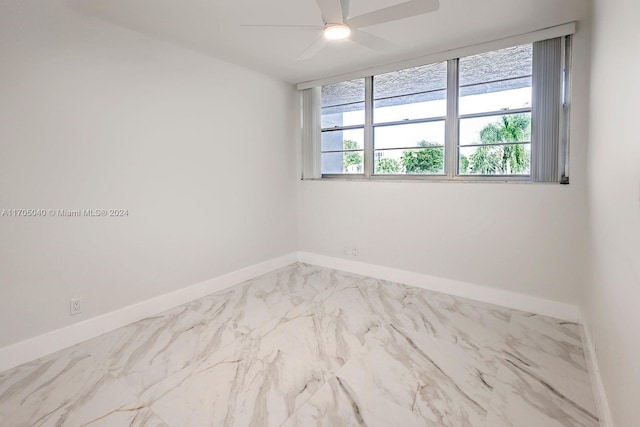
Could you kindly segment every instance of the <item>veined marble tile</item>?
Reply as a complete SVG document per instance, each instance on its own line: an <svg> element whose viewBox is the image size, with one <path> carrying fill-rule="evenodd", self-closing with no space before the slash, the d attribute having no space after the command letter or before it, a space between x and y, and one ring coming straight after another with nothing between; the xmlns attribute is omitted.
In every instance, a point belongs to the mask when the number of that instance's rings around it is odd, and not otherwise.
<svg viewBox="0 0 640 427"><path fill-rule="evenodd" d="M233 292L228 292L223 294L205 297L183 306L178 307L156 316L142 320L90 340L83 345L102 366L117 377L126 377L131 381L137 380L140 388L144 388L231 343L248 332L236 329L229 323L225 321L226 317L221 318L233 297Z"/></svg>
<svg viewBox="0 0 640 427"><path fill-rule="evenodd" d="M312 299L326 291L331 289L340 283L346 273L335 270L327 269L308 264L298 262L262 276L266 281L265 285L268 287L272 285L270 275L275 274L279 282L286 284L286 292L303 296L307 299Z"/></svg>
<svg viewBox="0 0 640 427"><path fill-rule="evenodd" d="M337 283L334 288L314 300L310 312L317 313L333 318L344 326L346 331L356 336L361 337L373 328L395 319L397 315L404 310L404 301L409 289L403 285L360 276L343 273L336 277Z"/></svg>
<svg viewBox="0 0 640 427"><path fill-rule="evenodd" d="M275 325L288 316L294 316L306 311L309 303L316 295L332 285L329 279L330 271L311 268L298 263L254 279L227 290L199 299L156 316L139 321L89 341L86 345L93 356L103 364L110 372L119 377L126 377L131 384L136 383L137 390L144 389L190 364L211 354L266 325Z"/></svg>
<svg viewBox="0 0 640 427"><path fill-rule="evenodd" d="M530 379L534 379L549 387L591 414L596 414L596 408L578 325L574 323L554 319L549 317L520 312L513 315L506 343L505 358L522 372L530 373Z"/></svg>
<svg viewBox="0 0 640 427"><path fill-rule="evenodd" d="M409 293L405 298L404 309L396 314L392 324L413 340L420 340L426 337L432 337L455 345L466 352L468 356L478 361L478 368L487 376L496 376L503 355L512 310L504 308L420 289L411 289Z"/></svg>
<svg viewBox="0 0 640 427"><path fill-rule="evenodd" d="M408 290L405 286L347 273L332 272L330 279L334 285L316 296L311 303L311 308L302 315L295 311L278 321L273 322L255 331L252 336L260 337L265 345L271 345L302 359L307 360L332 373L340 367L364 345L368 336L402 309L402 301Z"/></svg>
<svg viewBox="0 0 640 427"><path fill-rule="evenodd" d="M84 425L87 427L114 427L118 426L141 427L171 427L147 408L140 408L120 409L120 408L100 416Z"/></svg>
<svg viewBox="0 0 640 427"><path fill-rule="evenodd" d="M511 310L488 304L414 288L406 300L405 308L403 312L404 320L399 326L407 329L434 336L466 347L472 350L476 350L484 346L504 341L507 333L511 316Z"/></svg>
<svg viewBox="0 0 640 427"><path fill-rule="evenodd" d="M139 399L128 405L132 408L149 408L170 426L273 426L281 424L317 390L327 379L323 371L307 363L278 350L268 353L260 349L259 341L243 340L235 344L228 346L199 362L191 365L159 382L143 392Z"/></svg>
<svg viewBox="0 0 640 427"><path fill-rule="evenodd" d="M274 350L280 350L292 356L316 366L325 372L335 372L363 346L367 331L358 334L351 332L351 326L340 316L328 315L320 311L314 310L309 312L287 316L276 322L272 322L254 331L249 337L259 343L262 352L270 352Z"/></svg>
<svg viewBox="0 0 640 427"><path fill-rule="evenodd" d="M103 370L87 352L77 346L76 347L24 365L4 373L0 378L0 426L43 426L64 425L75 426L82 425L95 419L96 415L106 413L125 404L136 396L127 385Z"/></svg>
<svg viewBox="0 0 640 427"><path fill-rule="evenodd" d="M475 370L476 360L470 360L467 354L455 345L436 339L432 341L416 342L392 326L379 327L374 336L369 339L362 350L337 371L336 376L358 401L366 405L372 405L376 402L388 401L419 418L424 426L482 426L484 422L492 393L491 378Z"/></svg>
<svg viewBox="0 0 640 427"><path fill-rule="evenodd" d="M314 268L297 263L261 276L231 288L233 292L224 312L220 315L220 320L229 323L237 330L248 333L270 321L280 319L292 311L301 312L318 295L336 285L331 280L332 271Z"/></svg>
<svg viewBox="0 0 640 427"><path fill-rule="evenodd" d="M361 400L347 384L339 378L333 377L328 381L281 426L286 427L328 427L351 426L388 427L422 427L426 425L423 419L412 412L398 406L386 399L370 394L367 399Z"/></svg>
<svg viewBox="0 0 640 427"><path fill-rule="evenodd" d="M596 427L600 425L594 410L588 409L577 403L534 374L526 367L520 366L508 361L499 370L495 389L487 421L486 427Z"/></svg>

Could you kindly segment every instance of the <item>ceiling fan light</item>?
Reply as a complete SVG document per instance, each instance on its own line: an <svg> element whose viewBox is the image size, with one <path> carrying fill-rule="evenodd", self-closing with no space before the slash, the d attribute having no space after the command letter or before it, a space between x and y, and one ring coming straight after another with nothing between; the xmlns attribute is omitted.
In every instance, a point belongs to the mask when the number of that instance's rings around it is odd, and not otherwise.
<svg viewBox="0 0 640 427"><path fill-rule="evenodd" d="M347 25L341 24L328 25L330 26L325 27L324 32L324 36L326 39L333 40L346 39L351 33L351 29Z"/></svg>

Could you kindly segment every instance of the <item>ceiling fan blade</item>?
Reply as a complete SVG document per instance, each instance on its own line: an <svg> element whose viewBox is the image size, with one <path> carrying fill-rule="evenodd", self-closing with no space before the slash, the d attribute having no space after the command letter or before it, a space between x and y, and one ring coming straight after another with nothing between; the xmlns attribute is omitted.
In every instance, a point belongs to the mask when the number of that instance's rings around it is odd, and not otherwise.
<svg viewBox="0 0 640 427"><path fill-rule="evenodd" d="M394 44L387 40L361 30L353 30L349 38L354 42L375 51L384 51L388 50L394 46Z"/></svg>
<svg viewBox="0 0 640 427"><path fill-rule="evenodd" d="M439 9L439 0L411 0L403 3L381 9L346 20L346 24L353 29L365 27L398 20L435 11Z"/></svg>
<svg viewBox="0 0 640 427"><path fill-rule="evenodd" d="M344 21L342 11L342 6L340 0L316 0L317 5L320 9L325 24L342 24Z"/></svg>
<svg viewBox="0 0 640 427"><path fill-rule="evenodd" d="M349 0L341 0L341 7L343 19L346 20L350 16L351 6L351 1Z"/></svg>
<svg viewBox="0 0 640 427"><path fill-rule="evenodd" d="M274 25L264 24L266 25L260 24L241 24L240 27L246 28L275 29L279 29L286 28L284 29L303 30L321 30L325 27L321 26L301 25Z"/></svg>
<svg viewBox="0 0 640 427"><path fill-rule="evenodd" d="M316 41L307 48L298 56L297 60L302 61L310 59L314 56L324 47L326 43L326 39L321 35Z"/></svg>

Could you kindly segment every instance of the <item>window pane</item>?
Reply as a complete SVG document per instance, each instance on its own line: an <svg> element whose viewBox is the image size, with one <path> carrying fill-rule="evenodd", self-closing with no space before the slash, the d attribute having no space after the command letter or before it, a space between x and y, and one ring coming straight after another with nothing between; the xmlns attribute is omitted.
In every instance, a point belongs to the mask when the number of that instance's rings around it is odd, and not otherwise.
<svg viewBox="0 0 640 427"><path fill-rule="evenodd" d="M531 108L532 45L523 45L515 47L472 56L460 59L460 92L459 111L460 115L520 108Z"/></svg>
<svg viewBox="0 0 640 427"><path fill-rule="evenodd" d="M321 133L321 152L351 149L364 149L364 129L354 129L352 130L326 131Z"/></svg>
<svg viewBox="0 0 640 427"><path fill-rule="evenodd" d="M421 149L389 150L385 150L375 151L375 157L374 174L444 174L444 148L441 147L433 148L426 147Z"/></svg>
<svg viewBox="0 0 640 427"><path fill-rule="evenodd" d="M419 147L431 145L444 145L445 137L445 121L437 121L435 122L421 123L401 125L385 126L379 126L374 128L374 141L375 149L394 148L404 148Z"/></svg>
<svg viewBox="0 0 640 427"><path fill-rule="evenodd" d="M322 174L347 174L352 173L356 174L363 173L363 165L364 129L353 129L355 130L335 131L328 131L322 132L321 137L322 154L321 158ZM357 151L341 151L343 150L359 150Z"/></svg>
<svg viewBox="0 0 640 427"><path fill-rule="evenodd" d="M362 174L364 169L363 157L363 151L355 151L351 152L322 153L322 174Z"/></svg>
<svg viewBox="0 0 640 427"><path fill-rule="evenodd" d="M427 94L416 94L379 101L374 101L374 119L376 123L390 122L425 118L442 117L446 116L446 90L441 91L432 92L425 96Z"/></svg>
<svg viewBox="0 0 640 427"><path fill-rule="evenodd" d="M328 128L340 126L356 125L360 125L364 124L364 118L365 82L364 78L327 85L321 86L321 101L322 113L321 124L322 128Z"/></svg>
<svg viewBox="0 0 640 427"><path fill-rule="evenodd" d="M495 111L503 111L522 108L531 108L531 77L525 77L507 82L493 83L489 83L460 88L459 113L461 115Z"/></svg>
<svg viewBox="0 0 640 427"><path fill-rule="evenodd" d="M446 115L447 62L443 62L419 67L396 71L373 77L374 105L374 119L376 123L424 118L439 117Z"/></svg>
<svg viewBox="0 0 640 427"><path fill-rule="evenodd" d="M460 145L503 143L504 142L529 142L531 138L531 113L525 113L523 114L510 114L499 116L491 116L475 118L460 119Z"/></svg>
<svg viewBox="0 0 640 427"><path fill-rule="evenodd" d="M459 170L459 175L528 175L530 172L530 144L520 144L500 146L460 147Z"/></svg>
<svg viewBox="0 0 640 427"><path fill-rule="evenodd" d="M328 129L336 127L356 125L363 125L365 120L365 105L363 101L362 103L358 103L341 106L322 108L321 123L321 127L324 129Z"/></svg>

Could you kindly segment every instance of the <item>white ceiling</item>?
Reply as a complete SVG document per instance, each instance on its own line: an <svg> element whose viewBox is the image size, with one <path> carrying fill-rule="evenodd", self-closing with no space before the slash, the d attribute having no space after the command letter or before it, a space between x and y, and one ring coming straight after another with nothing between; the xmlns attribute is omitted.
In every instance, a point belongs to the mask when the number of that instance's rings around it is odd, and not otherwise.
<svg viewBox="0 0 640 427"><path fill-rule="evenodd" d="M296 60L299 54L319 37L319 31L292 29L243 28L240 24L323 25L321 14L314 0L139 0L70 0L73 7L82 13L92 15L132 30L164 40L177 43L209 55L251 68L288 82L294 83L327 77L489 40L531 31L579 19L584 13L587 0L440 0L440 11L395 22L364 28L365 31L392 42L394 46L385 52L376 52L346 40L327 45L313 58L305 61ZM351 0L351 15L356 16L366 12L402 2L404 0Z"/></svg>

